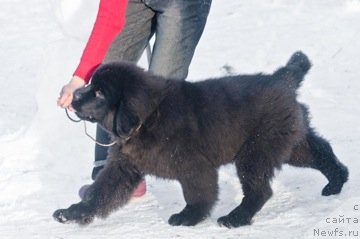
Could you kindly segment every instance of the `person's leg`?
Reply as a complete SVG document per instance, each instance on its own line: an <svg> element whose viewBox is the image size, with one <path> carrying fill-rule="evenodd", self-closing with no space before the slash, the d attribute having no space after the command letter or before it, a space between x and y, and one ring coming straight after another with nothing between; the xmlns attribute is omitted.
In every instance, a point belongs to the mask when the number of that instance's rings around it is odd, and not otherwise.
<svg viewBox="0 0 360 239"><path fill-rule="evenodd" d="M103 169L106 161L107 155L108 147L95 144L95 157L94 166L91 177L94 180L101 169ZM96 135L96 141L102 144L109 144L111 139L110 140L110 135L103 129L98 125L97 124Z"/></svg>
<svg viewBox="0 0 360 239"><path fill-rule="evenodd" d="M151 9L144 5L141 0L129 0L126 16L126 23L124 28L114 40L108 50L103 63L107 63L117 61L122 61L137 62L141 56L149 40L153 34L153 18L155 14ZM94 179L99 172L104 166L107 155L107 147L96 145L95 148L95 159L94 168L92 174L92 179ZM96 137L97 141L106 144L110 143L110 138L107 132L99 126L97 128Z"/></svg>
<svg viewBox="0 0 360 239"><path fill-rule="evenodd" d="M156 38L153 49L149 70L155 74L176 79L185 79L188 74L188 70L196 48L204 29L209 11L210 10L211 0L194 0L190 1L176 0L145 0L145 3L150 7L156 11L156 25L155 32Z"/></svg>
<svg viewBox="0 0 360 239"><path fill-rule="evenodd" d="M113 41L109 49L108 50L103 63L126 61L136 63L140 58L148 43L154 32L153 27L154 29L155 12L150 8L145 5L142 0L129 0L129 1L126 13L126 23L123 29Z"/></svg>

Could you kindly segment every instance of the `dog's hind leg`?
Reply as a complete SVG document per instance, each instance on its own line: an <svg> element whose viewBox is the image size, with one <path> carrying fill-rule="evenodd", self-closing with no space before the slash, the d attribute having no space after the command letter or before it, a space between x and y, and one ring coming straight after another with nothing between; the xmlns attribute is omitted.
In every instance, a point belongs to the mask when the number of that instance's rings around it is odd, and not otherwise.
<svg viewBox="0 0 360 239"><path fill-rule="evenodd" d="M218 221L219 225L223 225L229 228L242 226L250 224L253 217L263 206L266 202L272 195L272 190L270 184L270 178L266 175L260 175L254 174L244 171L241 172L242 176L242 186L244 197L240 205L233 210L227 215L219 218Z"/></svg>
<svg viewBox="0 0 360 239"><path fill-rule="evenodd" d="M214 167L204 168L206 167L196 168L192 168L191 173L188 171L186 178L182 177L179 181L182 187L183 193L186 203L185 208L179 213L173 215L168 219L169 224L175 226L179 225L190 226L194 225L208 217L212 208L215 203L217 199L218 193L218 187L217 182L218 176L217 171Z"/></svg>
<svg viewBox="0 0 360 239"><path fill-rule="evenodd" d="M96 178L95 182L91 185L85 194L83 199L81 202L72 205L66 209L60 209L54 212L53 217L58 221L62 223L75 222L79 224L88 224L92 222L95 216L103 218L109 215L111 212L127 203L131 197L133 191L142 179L142 174L131 164L125 159L119 159L117 160L110 160L105 167Z"/></svg>
<svg viewBox="0 0 360 239"><path fill-rule="evenodd" d="M340 193L344 183L348 180L348 171L346 167L339 161L333 151L331 146L328 141L319 136L311 129L307 132L305 140L304 140L296 145L290 158L289 164L294 166L303 167L310 167L318 170L329 180L328 184L324 187L322 191L322 195L326 196Z"/></svg>
<svg viewBox="0 0 360 239"><path fill-rule="evenodd" d="M290 155L291 151L289 148L291 148L287 138L278 138L271 140L268 138L273 136L265 133L262 134L254 134L254 136L246 141L243 145L235 159L235 163L237 171L242 187L244 196L240 205L233 210L228 215L218 218L218 224L231 228L250 224L253 217L263 206L272 195L272 190L270 184L271 178L273 177L275 168L280 167L282 161Z"/></svg>

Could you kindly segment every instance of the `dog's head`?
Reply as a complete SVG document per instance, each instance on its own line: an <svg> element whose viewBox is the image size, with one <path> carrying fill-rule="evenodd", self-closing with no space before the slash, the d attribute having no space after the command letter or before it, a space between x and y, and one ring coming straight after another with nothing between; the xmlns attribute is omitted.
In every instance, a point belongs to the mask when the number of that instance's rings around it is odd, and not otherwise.
<svg viewBox="0 0 360 239"><path fill-rule="evenodd" d="M122 138L127 138L138 128L144 123L147 117L154 111L166 94L167 81L153 75L132 64L126 63L110 63L102 66L97 69L93 76L90 84L75 91L72 103L72 107L76 110L78 117L84 120L100 123L105 129Z"/></svg>

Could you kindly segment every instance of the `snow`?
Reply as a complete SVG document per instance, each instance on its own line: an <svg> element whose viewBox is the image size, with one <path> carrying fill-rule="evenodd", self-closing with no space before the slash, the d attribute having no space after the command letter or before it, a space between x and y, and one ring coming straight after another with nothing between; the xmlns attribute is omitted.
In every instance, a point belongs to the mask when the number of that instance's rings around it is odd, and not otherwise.
<svg viewBox="0 0 360 239"><path fill-rule="evenodd" d="M66 207L79 200L77 192L81 185L91 182L93 143L84 135L83 126L69 121L62 110L55 105L61 86L68 82L77 64L96 15L98 0L2 0L0 16L0 58L2 66L0 70L0 179L0 238L198 238L340 238L336 236L320 236L313 231L319 229L327 233L338 228L346 230L358 230L358 223L328 223L326 219L360 218L359 210L355 210L360 203L359 169L360 162L356 161L360 151L360 106L359 82L360 68L360 0L301 0L297 1L271 0L214 1L206 29L197 50L190 69L189 81L222 75L229 71L239 73L271 72L285 63L294 51L302 50L311 58L313 66L300 91L299 99L310 106L313 126L330 141L339 159L350 168L350 179L339 196L322 197L320 193L327 180L315 170L294 168L285 166L273 181L274 196L255 217L252 225L230 230L217 226L216 219L228 213L241 201L242 193L233 167L227 166L220 170L220 195L219 200L210 218L195 227L172 227L167 224L168 217L183 208L184 204L179 183L148 177L148 192L145 197L133 200L125 207L114 213L106 220L98 219L92 224L84 228L74 224L61 224L53 220L51 215L55 209ZM353 235L348 233L346 238L357 238ZM146 61L142 58L140 65L145 65ZM94 126L89 130L94 134Z"/></svg>

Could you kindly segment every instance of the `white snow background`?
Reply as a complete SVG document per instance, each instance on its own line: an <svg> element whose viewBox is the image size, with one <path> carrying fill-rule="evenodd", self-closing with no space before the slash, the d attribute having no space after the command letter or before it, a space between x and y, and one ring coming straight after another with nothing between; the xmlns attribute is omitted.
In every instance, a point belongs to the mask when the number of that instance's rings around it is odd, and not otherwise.
<svg viewBox="0 0 360 239"><path fill-rule="evenodd" d="M324 176L314 170L284 166L282 171L277 172L272 184L274 195L254 218L253 225L232 229L219 227L216 222L217 218L230 212L242 200L242 191L233 167L228 166L221 168L219 185L221 189L219 200L210 218L194 227L172 227L166 223L170 215L181 210L185 204L178 183L147 177L148 193L142 198L133 200L125 207L115 212L106 220L98 219L86 228L73 224L60 224L52 219L53 211L79 201L77 191L81 185L91 182L90 176L93 160L93 143L83 134L83 125L70 122L66 117L64 111L56 106L56 100L62 86L69 81L80 57L96 15L99 0L0 0L0 207L0 239L30 238L218 238L340 238L338 233L336 237L316 235L316 229L328 233L337 228L343 230L360 230L358 224L351 222L331 222L340 218L360 218L360 211L353 208L360 203L359 171L360 130L360 0L222 0L213 0L212 8L205 31L198 47L190 69L189 82L227 74L229 69L236 73L246 73L271 72L285 63L294 51L301 50L307 54L314 65L299 92L299 99L310 107L313 125L321 135L330 140L335 152L341 161L349 167L351 177L340 195L323 197L319 193L327 182ZM347 233L345 238L358 238ZM147 62L143 59L139 64L145 66ZM94 125L91 130L94 134Z"/></svg>

